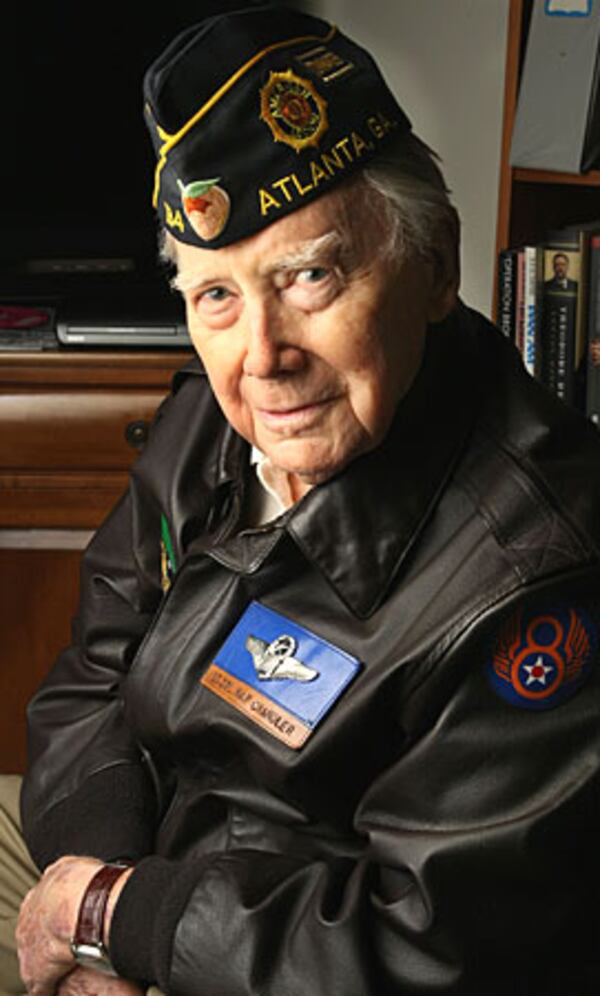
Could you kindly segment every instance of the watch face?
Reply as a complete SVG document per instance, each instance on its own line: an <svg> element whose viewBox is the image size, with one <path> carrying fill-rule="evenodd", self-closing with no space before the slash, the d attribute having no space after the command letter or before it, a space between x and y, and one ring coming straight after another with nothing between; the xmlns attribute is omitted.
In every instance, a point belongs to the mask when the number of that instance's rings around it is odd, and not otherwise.
<svg viewBox="0 0 600 996"><path fill-rule="evenodd" d="M102 973L115 976L116 973L109 959L108 954L103 944L96 944L71 942L71 950L75 959L79 965L90 968Z"/></svg>

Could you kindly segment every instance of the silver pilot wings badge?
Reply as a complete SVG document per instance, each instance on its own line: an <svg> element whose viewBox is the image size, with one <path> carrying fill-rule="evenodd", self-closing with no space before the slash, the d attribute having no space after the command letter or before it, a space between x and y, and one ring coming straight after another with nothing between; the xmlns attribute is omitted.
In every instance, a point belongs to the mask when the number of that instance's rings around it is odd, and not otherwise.
<svg viewBox="0 0 600 996"><path fill-rule="evenodd" d="M246 639L245 645L252 657L255 670L260 680L291 679L304 682L311 681L318 676L319 672L309 667L293 656L298 645L294 638L286 634L282 634L269 643L259 637L249 634Z"/></svg>

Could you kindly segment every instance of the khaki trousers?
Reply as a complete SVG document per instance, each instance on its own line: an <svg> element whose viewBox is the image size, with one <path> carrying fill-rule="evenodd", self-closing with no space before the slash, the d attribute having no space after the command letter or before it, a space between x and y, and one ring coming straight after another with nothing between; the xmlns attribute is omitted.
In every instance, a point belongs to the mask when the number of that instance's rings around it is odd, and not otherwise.
<svg viewBox="0 0 600 996"><path fill-rule="evenodd" d="M39 873L28 852L20 832L19 813L19 798L21 779L17 776L0 776L0 996L12 994L23 994L25 990L19 974L14 934L19 908L25 895L35 884L39 877Z"/></svg>
<svg viewBox="0 0 600 996"><path fill-rule="evenodd" d="M25 990L19 974L14 934L19 908L25 895L38 881L39 873L28 852L21 834L19 816L19 799L21 780L19 776L0 776L0 996L25 996ZM162 996L161 991L152 986L146 996Z"/></svg>

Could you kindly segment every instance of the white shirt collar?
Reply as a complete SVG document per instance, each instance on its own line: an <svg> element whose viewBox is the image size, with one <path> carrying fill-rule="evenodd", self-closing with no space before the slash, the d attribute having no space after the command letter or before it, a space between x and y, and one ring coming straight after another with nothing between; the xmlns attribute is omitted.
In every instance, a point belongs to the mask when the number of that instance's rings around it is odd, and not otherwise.
<svg viewBox="0 0 600 996"><path fill-rule="evenodd" d="M255 468L257 481L260 487L256 512L260 519L253 525L261 525L280 514L294 502L287 475L284 471L274 468L270 459L255 446L251 448L250 461Z"/></svg>

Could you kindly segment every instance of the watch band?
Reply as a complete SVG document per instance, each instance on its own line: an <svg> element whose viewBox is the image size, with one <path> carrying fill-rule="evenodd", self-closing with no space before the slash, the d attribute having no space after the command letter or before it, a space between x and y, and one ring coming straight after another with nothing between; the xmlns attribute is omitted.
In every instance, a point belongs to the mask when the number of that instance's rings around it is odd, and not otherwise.
<svg viewBox="0 0 600 996"><path fill-rule="evenodd" d="M71 944L71 950L78 963L109 974L115 974L109 959L108 953L103 941L104 919L109 896L115 882L120 878L130 865L126 863L104 864L94 875L85 890L80 906L75 931Z"/></svg>

